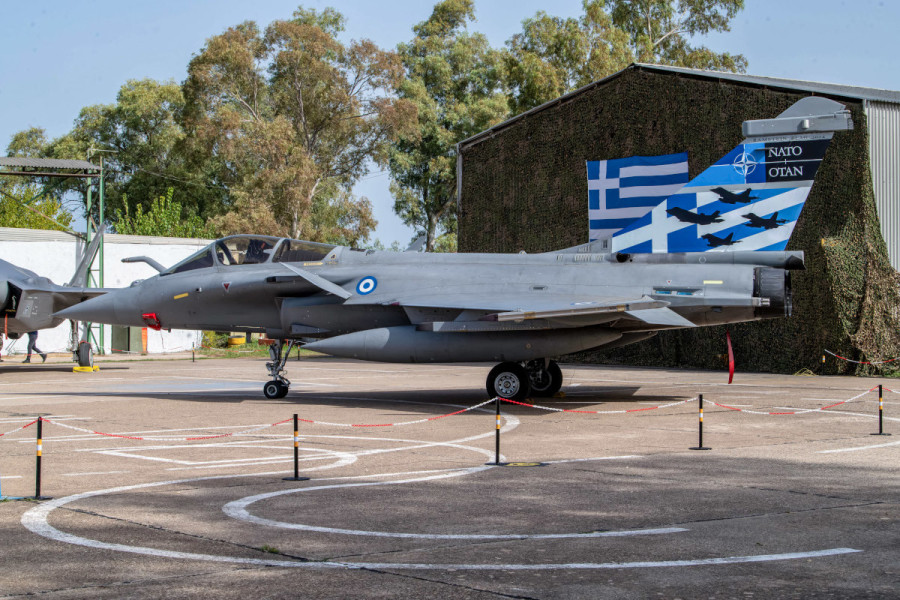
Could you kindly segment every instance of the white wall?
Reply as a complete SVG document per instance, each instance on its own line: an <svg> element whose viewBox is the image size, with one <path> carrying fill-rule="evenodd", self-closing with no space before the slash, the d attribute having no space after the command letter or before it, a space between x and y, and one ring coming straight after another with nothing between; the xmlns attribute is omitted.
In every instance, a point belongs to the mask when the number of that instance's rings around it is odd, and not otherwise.
<svg viewBox="0 0 900 600"><path fill-rule="evenodd" d="M73 276L83 249L83 243L73 236L60 232L5 228L0 228L0 258L45 277L60 285L66 285ZM157 272L145 263L122 263L120 259L135 256L146 256L154 259L166 267L171 266L209 244L210 240L184 238L161 238L107 234L104 241L104 287L125 287L135 280L151 277ZM200 346L201 332L176 330L169 332L148 330L148 353L172 352L189 350L195 345ZM68 321L55 328L39 331L38 347L45 352L67 352L70 336L70 325ZM5 340L2 355L24 353L27 346L27 335L17 340ZM104 353L111 352L112 327L104 326Z"/></svg>

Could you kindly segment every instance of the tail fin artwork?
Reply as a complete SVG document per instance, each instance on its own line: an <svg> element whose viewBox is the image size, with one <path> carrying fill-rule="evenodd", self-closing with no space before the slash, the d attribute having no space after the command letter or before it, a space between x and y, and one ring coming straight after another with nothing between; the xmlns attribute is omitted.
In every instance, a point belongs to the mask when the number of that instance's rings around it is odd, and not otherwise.
<svg viewBox="0 0 900 600"><path fill-rule="evenodd" d="M816 173L835 131L853 129L851 116L842 104L820 97L808 97L800 100L775 119L745 121L743 125L744 141L644 216L612 236L612 251L623 253L660 253L751 250L784 250L807 198ZM719 217L713 220L701 216L715 213ZM686 213L694 213L698 218L686 217ZM749 212L757 219L747 218Z"/></svg>

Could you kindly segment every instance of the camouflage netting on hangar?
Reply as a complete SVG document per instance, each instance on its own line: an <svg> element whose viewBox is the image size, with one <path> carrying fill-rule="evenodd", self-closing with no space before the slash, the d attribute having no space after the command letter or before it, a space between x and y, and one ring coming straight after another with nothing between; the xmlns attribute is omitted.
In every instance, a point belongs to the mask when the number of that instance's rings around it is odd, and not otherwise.
<svg viewBox="0 0 900 600"><path fill-rule="evenodd" d="M459 239L460 252L544 252L586 243L588 235L586 161L688 151L692 178L741 142L743 120L773 118L807 94L706 78L647 71L638 67L509 124L487 137L463 147ZM805 250L807 271L793 273L794 317L728 326L740 371L794 372L805 367L824 373L860 374L881 373L897 367L872 368L829 358L824 366L820 363L824 348L855 360L877 361L900 355L898 275L891 266L879 226L869 165L867 129L861 101L831 96L851 109L855 130L835 134L787 249ZM726 326L664 332L651 340L612 350L581 353L574 359L599 363L722 369Z"/></svg>

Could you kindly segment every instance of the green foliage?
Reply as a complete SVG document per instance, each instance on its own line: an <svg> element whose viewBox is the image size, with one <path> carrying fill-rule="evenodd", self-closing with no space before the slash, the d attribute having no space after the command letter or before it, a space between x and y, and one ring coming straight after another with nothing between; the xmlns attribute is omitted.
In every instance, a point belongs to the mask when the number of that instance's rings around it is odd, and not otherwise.
<svg viewBox="0 0 900 600"><path fill-rule="evenodd" d="M65 208L60 194L43 178L13 177L0 177L0 227L24 228L69 231L73 216ZM13 134L6 151L7 156L28 157L46 157L49 143L43 128L33 127Z"/></svg>
<svg viewBox="0 0 900 600"><path fill-rule="evenodd" d="M128 81L119 90L115 104L87 106L81 110L70 133L52 143L51 153L58 158L83 158L99 153L105 168L105 200L108 214L127 210L126 197L148 209L152 200L164 195L173 182L179 182L181 203L195 213L205 217L220 212L227 201L227 193L211 175L209 160L189 151L185 144L185 133L179 121L184 108L184 100L180 86L172 81L162 82L145 79ZM86 194L85 182L66 179L62 186Z"/></svg>
<svg viewBox="0 0 900 600"><path fill-rule="evenodd" d="M743 8L743 0L583 0L584 14L579 18L559 18L540 11L532 18L522 21L523 30L508 41L506 59L512 113L520 113L617 72L634 61L694 68L734 71L745 71L747 62L744 56L713 52L707 48L691 46L687 39L714 31L729 31L729 21Z"/></svg>
<svg viewBox="0 0 900 600"><path fill-rule="evenodd" d="M389 91L398 85L403 73L397 55L381 50L368 40L343 44L335 36L343 29L343 17L331 8L320 12L299 8L292 19L275 21L263 30L249 20L209 39L205 47L191 60L183 90L186 98L185 125L190 135L190 147L217 165L216 176L232 190L232 203L216 225L225 231L239 224L246 229L313 239L318 235L311 221L317 201L320 218L336 206L353 209L334 222L338 237L365 236L371 211L362 203L334 191L348 188L367 171L368 160L383 161L387 142L413 118L413 106L390 97Z"/></svg>
<svg viewBox="0 0 900 600"><path fill-rule="evenodd" d="M544 252L586 243L588 234L586 160L689 151L692 177L740 143L743 120L772 118L804 94L670 74L635 67L600 86L585 90L564 104L550 106L464 149L461 214L458 226L461 252ZM788 247L805 251L807 271L793 272L794 313L790 318L729 325L739 370L793 373L804 367L822 373L861 374L884 373L889 370L828 359L825 365L820 363L824 348L856 360L878 361L900 355L899 289L879 227L869 166L866 120L861 103L838 98L850 108L856 129L835 134ZM583 353L578 358L591 362L723 369L725 326L663 332L651 340L611 350Z"/></svg>
<svg viewBox="0 0 900 600"><path fill-rule="evenodd" d="M200 217L185 210L180 203L173 200L174 189L170 187L164 196L159 196L153 200L149 209L145 212L141 204L136 205L133 212L130 211L127 196L123 196L124 212L116 208L115 229L116 233L130 235L199 238L207 238L214 237L213 231Z"/></svg>
<svg viewBox="0 0 900 600"><path fill-rule="evenodd" d="M430 18L414 27L415 39L398 47L407 75L397 90L399 97L416 106L417 127L399 138L390 151L391 192L395 200L394 210L404 222L426 236L426 249L431 251L441 231L455 232L456 208L456 143L501 121L507 114L506 97L503 91L503 65L501 53L491 48L483 34L465 32L465 25L474 19L473 0L445 0L436 4Z"/></svg>

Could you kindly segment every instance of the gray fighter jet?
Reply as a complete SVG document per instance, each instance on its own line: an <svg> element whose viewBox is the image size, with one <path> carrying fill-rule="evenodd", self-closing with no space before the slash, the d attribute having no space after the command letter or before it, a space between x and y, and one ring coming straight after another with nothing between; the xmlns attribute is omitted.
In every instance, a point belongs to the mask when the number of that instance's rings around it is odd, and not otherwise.
<svg viewBox="0 0 900 600"><path fill-rule="evenodd" d="M562 372L553 357L595 348L612 348L645 340L666 329L705 326L788 316L791 312L791 271L803 268L803 252L732 251L661 253L603 253L590 244L543 254L438 254L382 252L255 235L225 237L158 275L64 310L58 316L130 326L260 332L274 340L264 393L269 398L284 397L290 384L284 370L287 355L295 345L333 355L374 361L427 363L496 362L487 379L487 394L512 399L554 395L562 385ZM853 127L842 105L826 100L798 110L799 117L773 119L764 129L767 140L794 142L800 119L805 121L804 139L830 137L832 131ZM753 187L758 184L735 179L735 168L722 169L728 184ZM703 189L724 183L701 173L708 182ZM825 111L828 119L816 119Z"/></svg>
<svg viewBox="0 0 900 600"><path fill-rule="evenodd" d="M71 281L65 286L57 285L47 278L3 260L0 260L0 312L3 318L2 326L9 338L16 339L29 332L58 326L65 318L54 314L64 309L104 293L104 289L86 287L88 270L96 254L101 238L99 234L86 250ZM74 356L81 366L91 366L93 361L91 345L87 343L78 343Z"/></svg>

